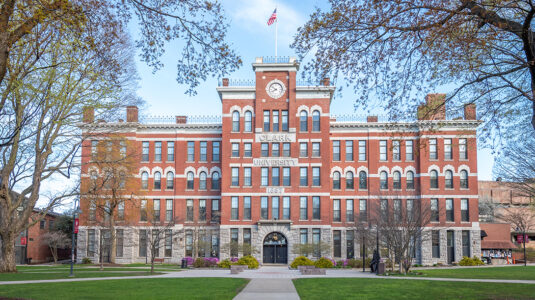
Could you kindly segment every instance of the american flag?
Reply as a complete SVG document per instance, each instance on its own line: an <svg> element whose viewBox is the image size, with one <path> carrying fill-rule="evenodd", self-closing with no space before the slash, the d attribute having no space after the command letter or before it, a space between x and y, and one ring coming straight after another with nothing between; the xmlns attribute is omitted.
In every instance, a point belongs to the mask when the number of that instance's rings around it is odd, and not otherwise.
<svg viewBox="0 0 535 300"><path fill-rule="evenodd" d="M276 21L277 17L276 9L275 9L269 19L267 23L268 26L273 24Z"/></svg>

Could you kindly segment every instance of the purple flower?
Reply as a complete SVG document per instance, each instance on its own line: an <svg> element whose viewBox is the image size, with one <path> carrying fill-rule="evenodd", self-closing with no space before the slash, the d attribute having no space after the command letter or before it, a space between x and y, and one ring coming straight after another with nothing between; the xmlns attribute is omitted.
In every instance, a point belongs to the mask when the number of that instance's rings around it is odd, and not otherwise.
<svg viewBox="0 0 535 300"><path fill-rule="evenodd" d="M193 265L194 259L192 257L186 256L188 257L184 257L184 258L187 262L187 265Z"/></svg>
<svg viewBox="0 0 535 300"><path fill-rule="evenodd" d="M238 260L238 258L237 257L233 257L229 260L232 262L237 262Z"/></svg>

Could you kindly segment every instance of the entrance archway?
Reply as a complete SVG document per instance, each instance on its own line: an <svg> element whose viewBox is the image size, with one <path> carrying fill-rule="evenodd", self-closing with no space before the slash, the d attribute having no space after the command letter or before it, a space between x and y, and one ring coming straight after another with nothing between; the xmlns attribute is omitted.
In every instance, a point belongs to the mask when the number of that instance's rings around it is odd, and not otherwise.
<svg viewBox="0 0 535 300"><path fill-rule="evenodd" d="M287 254L288 248L287 241L286 237L282 234L278 232L272 232L267 235L264 240L263 245L263 263L287 264Z"/></svg>

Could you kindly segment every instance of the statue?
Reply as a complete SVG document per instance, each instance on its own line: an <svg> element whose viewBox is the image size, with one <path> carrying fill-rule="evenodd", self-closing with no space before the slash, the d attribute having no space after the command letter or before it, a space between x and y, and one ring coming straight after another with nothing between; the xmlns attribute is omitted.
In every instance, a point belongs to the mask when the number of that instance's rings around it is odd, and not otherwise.
<svg viewBox="0 0 535 300"><path fill-rule="evenodd" d="M371 271L372 273L376 273L378 269L379 261L380 263L380 258L378 250L374 250L373 257L370 265Z"/></svg>

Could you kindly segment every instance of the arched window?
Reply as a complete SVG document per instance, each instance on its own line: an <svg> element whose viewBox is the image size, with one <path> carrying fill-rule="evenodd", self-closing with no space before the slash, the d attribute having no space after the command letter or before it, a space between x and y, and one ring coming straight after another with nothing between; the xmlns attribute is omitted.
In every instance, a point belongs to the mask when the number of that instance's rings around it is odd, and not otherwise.
<svg viewBox="0 0 535 300"><path fill-rule="evenodd" d="M166 189L173 189L174 187L174 173L170 171L168 173L167 171L166 184Z"/></svg>
<svg viewBox="0 0 535 300"><path fill-rule="evenodd" d="M346 189L354 189L354 175L352 171L348 171L346 174Z"/></svg>
<svg viewBox="0 0 535 300"><path fill-rule="evenodd" d="M340 172L337 171L333 173L333 189L340 189Z"/></svg>
<svg viewBox="0 0 535 300"><path fill-rule="evenodd" d="M206 174L205 172L201 172L199 175L199 189L202 190L206 190L207 187L206 182Z"/></svg>
<svg viewBox="0 0 535 300"><path fill-rule="evenodd" d="M252 115L251 111L246 111L244 115L244 131L247 132L252 132Z"/></svg>
<svg viewBox="0 0 535 300"><path fill-rule="evenodd" d="M302 110L300 113L300 131L304 132L308 131L308 114L306 111Z"/></svg>
<svg viewBox="0 0 535 300"><path fill-rule="evenodd" d="M234 111L232 114L232 131L235 132L239 132L240 130L240 115L238 111Z"/></svg>
<svg viewBox="0 0 535 300"><path fill-rule="evenodd" d="M380 189L388 189L388 173L386 171L382 171L380 174Z"/></svg>
<svg viewBox="0 0 535 300"><path fill-rule="evenodd" d="M149 178L148 172L144 171L143 173L142 171L141 178L141 188L144 189L148 189L148 176Z"/></svg>
<svg viewBox="0 0 535 300"><path fill-rule="evenodd" d="M360 171L359 174L359 189L367 189L367 173L364 171Z"/></svg>
<svg viewBox="0 0 535 300"><path fill-rule="evenodd" d="M401 189L401 173L399 171L395 171L394 173L393 171L393 188L396 189Z"/></svg>
<svg viewBox="0 0 535 300"><path fill-rule="evenodd" d="M159 172L155 172L154 175L154 189L157 190L161 189L161 173Z"/></svg>
<svg viewBox="0 0 535 300"><path fill-rule="evenodd" d="M408 171L406 175L406 188L409 189L414 189L414 173L412 171Z"/></svg>
<svg viewBox="0 0 535 300"><path fill-rule="evenodd" d="M445 188L450 188L450 189L454 187L453 182L453 172L450 170L446 170L445 175Z"/></svg>
<svg viewBox="0 0 535 300"><path fill-rule="evenodd" d="M95 171L91 171L90 176L90 180L91 188L94 189L98 186L97 185L98 173Z"/></svg>
<svg viewBox="0 0 535 300"><path fill-rule="evenodd" d="M468 180L468 172L466 170L462 170L460 173L460 187L466 189L469 187Z"/></svg>
<svg viewBox="0 0 535 300"><path fill-rule="evenodd" d="M312 114L312 131L320 131L320 113L318 110L314 110Z"/></svg>
<svg viewBox="0 0 535 300"><path fill-rule="evenodd" d="M214 172L212 175L212 181L211 186L212 184L212 189L217 190L221 189L220 188L220 177L219 172Z"/></svg>
<svg viewBox="0 0 535 300"><path fill-rule="evenodd" d="M438 189L438 172L436 170L432 170L430 173L430 188Z"/></svg>
<svg viewBox="0 0 535 300"><path fill-rule="evenodd" d="M189 190L195 189L194 188L194 173L192 172L188 172L187 175L187 187L185 187Z"/></svg>

